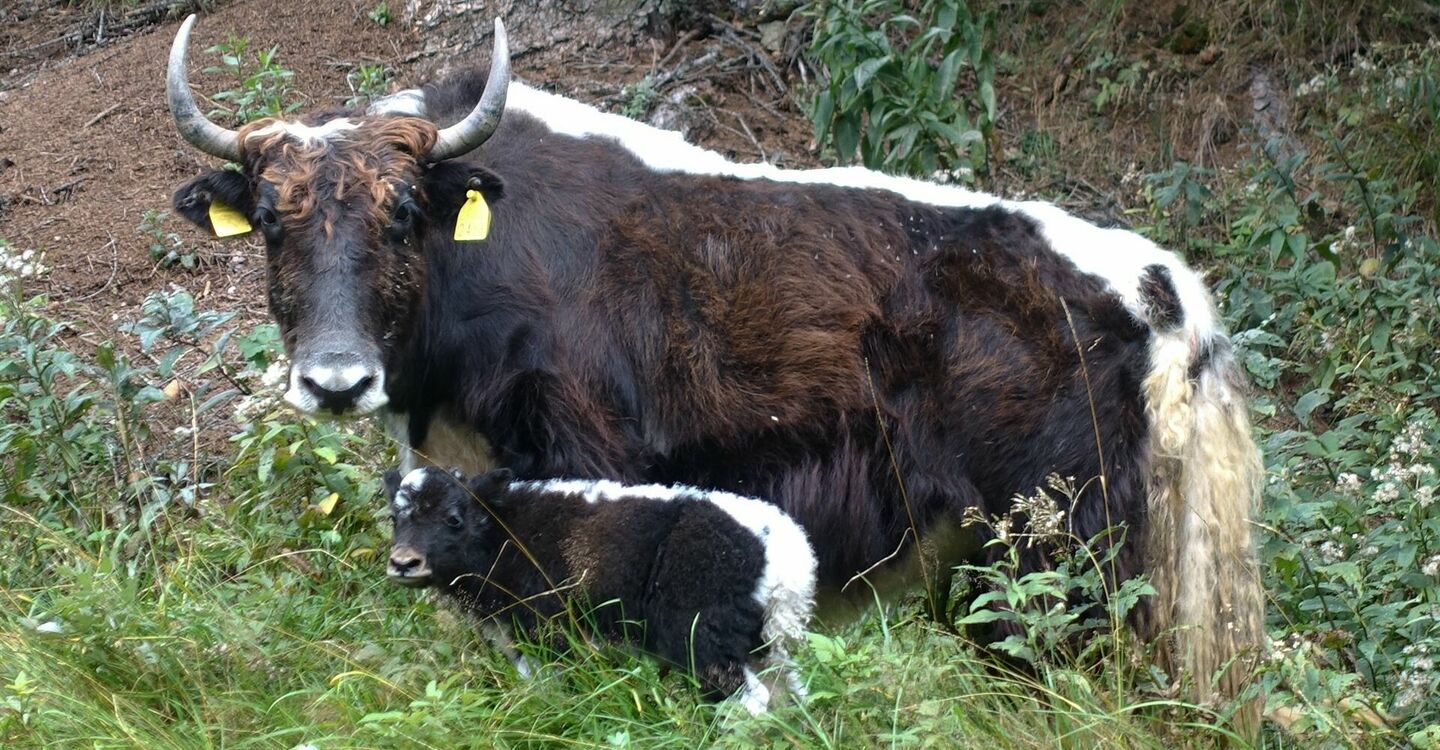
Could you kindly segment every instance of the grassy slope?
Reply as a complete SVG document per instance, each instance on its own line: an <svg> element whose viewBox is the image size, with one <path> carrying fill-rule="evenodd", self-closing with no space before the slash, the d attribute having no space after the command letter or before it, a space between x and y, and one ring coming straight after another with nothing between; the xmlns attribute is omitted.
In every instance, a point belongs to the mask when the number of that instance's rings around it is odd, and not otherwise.
<svg viewBox="0 0 1440 750"><path fill-rule="evenodd" d="M170 428L235 408L188 400L150 406L170 372L126 362L65 362L63 341L27 324L28 307L6 305L6 346L0 346L5 410L0 591L0 745L7 747L277 747L474 746L1073 747L1194 745L1215 734L1203 715L1134 689L1123 646L1101 671L1048 666L1027 677L998 673L956 637L925 625L911 601L815 641L801 659L814 699L756 720L697 702L682 677L614 652L539 655L551 664L536 681L522 681L451 613L380 581L378 555L387 533L375 513L377 436L299 425L259 403L234 441L202 450ZM1281 647L1265 683L1285 732L1270 725L1267 743L1391 746L1439 721L1433 701L1404 704L1404 679L1433 680L1417 667L1415 647L1438 642L1437 587L1421 570L1440 533L1434 506L1420 504L1424 472L1401 476L1394 498L1384 488L1388 467L1434 466L1434 291L1434 135L1411 126L1418 100L1389 104L1377 91L1440 77L1422 45L1375 53L1364 18L1347 28L1342 10L1311 6L1324 28L1275 25L1286 33L1258 35L1270 3L1232 0L1226 22L1206 21L1210 42L1227 45L1221 67L1198 67L1185 55L1161 52L1177 34L1174 15L1144 15L1124 3L1090 3L1079 16L1037 12L999 33L1001 97L1013 110L1000 124L1009 153L994 183L1084 203L1087 193L1108 193L1132 222L1211 267L1252 377L1271 468L1266 556ZM1241 147L1248 124L1235 77L1256 59L1269 63L1286 88L1321 73L1323 90L1295 104L1295 137L1313 156L1281 166ZM1204 118L1187 103L1219 95L1235 133L1208 152L1213 173L1176 169L1176 154L1193 161L1218 131L1194 132ZM1026 109L1047 88L1066 53L1073 57L1066 95L1052 107ZM236 377L256 381L268 360L261 336ZM1105 86L1140 62L1139 74L1104 107L1093 104ZM1352 37L1377 56L1369 72L1348 56ZM1395 447L1409 424L1418 424L1423 444L1408 453ZM1138 178L1121 182L1116 150L1132 155ZM1414 41L1414 23L1395 25L1394 43ZM1346 471L1358 474L1354 490L1334 481Z"/></svg>

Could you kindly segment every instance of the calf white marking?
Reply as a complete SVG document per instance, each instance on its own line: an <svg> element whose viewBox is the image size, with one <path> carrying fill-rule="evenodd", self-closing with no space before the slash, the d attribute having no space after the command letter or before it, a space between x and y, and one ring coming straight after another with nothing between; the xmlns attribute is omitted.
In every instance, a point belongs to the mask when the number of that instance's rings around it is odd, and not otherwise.
<svg viewBox="0 0 1440 750"><path fill-rule="evenodd" d="M741 700L743 706L753 715L758 715L764 713L768 705L770 695L768 690L751 668L747 667L743 670L745 682Z"/></svg>
<svg viewBox="0 0 1440 750"><path fill-rule="evenodd" d="M534 671L529 661L516 647L508 629L491 619L479 622L479 629L482 635L495 647L512 662L520 676L525 679L533 677Z"/></svg>
<svg viewBox="0 0 1440 750"><path fill-rule="evenodd" d="M431 467L422 467L408 471L403 478L392 501L393 512L400 515L407 515L413 511L413 502L411 495L422 490L432 471L445 474Z"/></svg>
<svg viewBox="0 0 1440 750"><path fill-rule="evenodd" d="M587 502L593 504L603 500L609 501L633 498L639 498L663 501L673 500L683 494L704 494L698 489L678 485L674 486L653 484L647 485L626 485L610 480L567 480L562 479L520 482L515 484L531 490L561 494L581 494Z"/></svg>
<svg viewBox="0 0 1440 750"><path fill-rule="evenodd" d="M359 125L347 118L337 118L316 126L312 126L296 122L276 121L249 134L247 140L261 138L279 133L283 133L307 144L314 144L338 137L346 131L359 127Z"/></svg>

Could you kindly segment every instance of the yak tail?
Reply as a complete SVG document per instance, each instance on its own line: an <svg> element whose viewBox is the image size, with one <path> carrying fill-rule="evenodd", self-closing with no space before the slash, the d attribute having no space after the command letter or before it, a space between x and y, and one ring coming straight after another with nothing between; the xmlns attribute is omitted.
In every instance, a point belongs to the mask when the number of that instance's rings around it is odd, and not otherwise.
<svg viewBox="0 0 1440 750"><path fill-rule="evenodd" d="M1146 565L1157 593L1143 630L1157 645L1159 665L1174 677L1187 673L1195 689L1190 697L1203 706L1237 697L1248 682L1264 642L1264 599L1252 529L1259 504L1263 473L1261 455L1251 435L1243 384L1226 337L1216 330L1199 337L1178 327L1156 332L1151 345L1151 368L1144 384L1150 439L1151 466L1145 543ZM1252 738L1258 734L1261 705L1257 698L1238 708L1232 723L1241 736Z"/></svg>

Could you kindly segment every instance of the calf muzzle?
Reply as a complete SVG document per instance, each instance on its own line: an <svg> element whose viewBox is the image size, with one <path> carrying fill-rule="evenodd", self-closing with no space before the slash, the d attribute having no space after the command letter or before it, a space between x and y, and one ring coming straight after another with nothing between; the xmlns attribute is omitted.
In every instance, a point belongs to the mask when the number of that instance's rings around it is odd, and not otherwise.
<svg viewBox="0 0 1440 750"><path fill-rule="evenodd" d="M387 577L392 581L401 585L415 587L421 587L430 584L432 572L423 554L413 548L405 547L397 547L392 549L387 566Z"/></svg>

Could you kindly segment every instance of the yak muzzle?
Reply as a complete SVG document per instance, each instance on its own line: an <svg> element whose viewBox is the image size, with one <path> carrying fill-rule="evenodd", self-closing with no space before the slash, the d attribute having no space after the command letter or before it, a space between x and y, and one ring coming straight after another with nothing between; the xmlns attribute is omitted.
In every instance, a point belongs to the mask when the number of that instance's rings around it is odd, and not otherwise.
<svg viewBox="0 0 1440 750"><path fill-rule="evenodd" d="M384 371L380 363L358 355L338 352L329 352L298 358L291 368L289 385L283 399L302 412L309 414L329 412L339 416L349 413L366 414L388 403L385 387Z"/></svg>
<svg viewBox="0 0 1440 750"><path fill-rule="evenodd" d="M410 587L422 587L430 584L432 576L432 572L423 554L409 547L397 547L392 549L387 566L387 577L393 582Z"/></svg>

